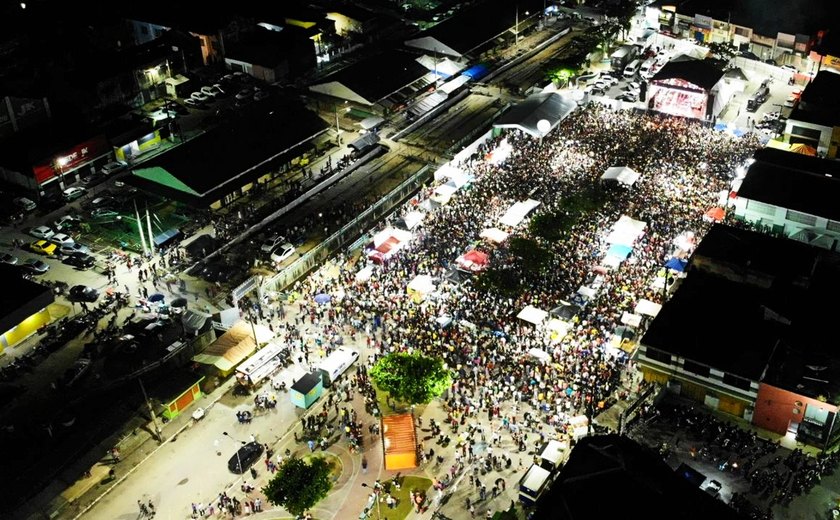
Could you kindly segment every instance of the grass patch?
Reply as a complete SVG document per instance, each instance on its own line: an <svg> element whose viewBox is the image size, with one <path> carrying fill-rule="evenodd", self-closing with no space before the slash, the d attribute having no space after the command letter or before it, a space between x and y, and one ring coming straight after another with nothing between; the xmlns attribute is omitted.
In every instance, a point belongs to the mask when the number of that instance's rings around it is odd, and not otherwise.
<svg viewBox="0 0 840 520"><path fill-rule="evenodd" d="M401 479L401 488L397 490L391 486L390 493L397 501L397 505L394 509L390 509L383 503L380 504L382 519L393 520L401 520L407 517L409 513L414 510L413 505L410 500L410 491L427 493L432 483L431 479L415 476L406 476ZM373 510L370 518L376 518L376 512Z"/></svg>

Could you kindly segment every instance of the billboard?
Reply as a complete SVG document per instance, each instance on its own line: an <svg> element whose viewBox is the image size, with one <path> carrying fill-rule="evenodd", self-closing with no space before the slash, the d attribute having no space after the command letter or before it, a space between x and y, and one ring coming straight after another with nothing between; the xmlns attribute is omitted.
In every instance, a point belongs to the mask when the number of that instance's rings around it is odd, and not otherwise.
<svg viewBox="0 0 840 520"><path fill-rule="evenodd" d="M38 164L33 166L33 170L36 182L40 185L48 181L60 173L65 174L78 167L106 153L110 149L104 136L101 135L83 142L68 150L60 152Z"/></svg>

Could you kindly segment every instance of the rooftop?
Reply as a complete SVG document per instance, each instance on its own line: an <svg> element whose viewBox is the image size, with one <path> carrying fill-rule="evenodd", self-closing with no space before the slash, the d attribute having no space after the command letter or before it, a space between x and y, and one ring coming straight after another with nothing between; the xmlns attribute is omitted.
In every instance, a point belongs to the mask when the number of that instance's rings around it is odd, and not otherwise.
<svg viewBox="0 0 840 520"><path fill-rule="evenodd" d="M211 196L218 190L228 193L266 172L271 168L294 157L311 139L325 130L328 125L315 114L297 104L276 98L269 98L239 111L234 119L180 146L134 170L134 176L195 197Z"/></svg>
<svg viewBox="0 0 840 520"><path fill-rule="evenodd" d="M640 343L755 381L761 381L814 398L824 397L835 403L840 395L840 358L832 350L835 334L830 324L836 319L834 307L825 304L840 290L840 254L792 240L771 237L755 232L716 224L703 239L692 256L687 276L674 295L664 306L643 337ZM819 378L813 378L809 366L823 367Z"/></svg>
<svg viewBox="0 0 840 520"><path fill-rule="evenodd" d="M686 56L672 60L665 64L651 79L652 82L676 78L683 80L702 88L707 91L712 89L724 75L723 70L708 61L690 58Z"/></svg>
<svg viewBox="0 0 840 520"><path fill-rule="evenodd" d="M730 21L734 24L751 28L760 35L774 37L779 32L791 34L799 33L813 35L817 30L824 28L823 21L831 18L835 8L835 0L791 0L780 3L774 3L772 9L767 9L763 2L755 2L724 0L658 0L652 4L657 6L668 5L675 6L679 14L690 16L697 14L709 16L718 21Z"/></svg>
<svg viewBox="0 0 840 520"><path fill-rule="evenodd" d="M324 78L319 84L312 87L313 91L331 95L331 89L343 87L350 90L369 104L373 104L419 79L428 73L427 69L416 61L416 55L397 49L391 49L383 53L369 56Z"/></svg>
<svg viewBox="0 0 840 520"><path fill-rule="evenodd" d="M545 92L532 95L506 112L494 123L494 127L513 127L521 129L534 137L539 137L545 133L538 128L539 122L543 120L548 121L550 129L555 127L577 107L577 103L569 98L564 97L556 92Z"/></svg>
<svg viewBox="0 0 840 520"><path fill-rule="evenodd" d="M658 454L626 437L615 435L586 436L576 444L558 478L537 505L536 518L567 520L641 517L651 520L671 520L677 518L685 520L705 520L709 518L720 520L734 520L742 518L736 512L669 467ZM610 499L604 500L606 489Z"/></svg>
<svg viewBox="0 0 840 520"><path fill-rule="evenodd" d="M0 334L4 333L28 317L46 307L54 301L54 293L49 288L21 277L18 267L2 265L0 269L0 276L4 281L4 296L0 300Z"/></svg>
<svg viewBox="0 0 840 520"><path fill-rule="evenodd" d="M776 163L759 160L750 166L738 192L737 196L812 215L826 218L840 222L840 207L837 203L840 198L840 165L832 161L783 151L778 152L783 155L765 153L764 157L773 159Z"/></svg>

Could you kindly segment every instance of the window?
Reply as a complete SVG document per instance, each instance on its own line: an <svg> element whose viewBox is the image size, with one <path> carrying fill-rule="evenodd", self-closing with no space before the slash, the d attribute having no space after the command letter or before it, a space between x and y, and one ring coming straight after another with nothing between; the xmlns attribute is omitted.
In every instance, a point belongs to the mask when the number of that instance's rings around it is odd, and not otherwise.
<svg viewBox="0 0 840 520"><path fill-rule="evenodd" d="M690 372L703 377L708 377L710 373L710 367L696 363L692 361L688 360L684 360L683 367L684 371Z"/></svg>
<svg viewBox="0 0 840 520"><path fill-rule="evenodd" d="M750 30L746 28L740 27L735 27L735 34L742 37L750 37Z"/></svg>
<svg viewBox="0 0 840 520"><path fill-rule="evenodd" d="M776 206L753 200L748 200L747 203L746 208L754 212L769 216L774 216L776 212Z"/></svg>
<svg viewBox="0 0 840 520"><path fill-rule="evenodd" d="M723 383L735 387L740 388L744 390L751 390L751 384L749 380L731 374L725 373L723 379Z"/></svg>
<svg viewBox="0 0 840 520"><path fill-rule="evenodd" d="M814 216L791 210L787 210L786 219L792 222L803 224L809 226L814 226L816 223L816 217Z"/></svg>
<svg viewBox="0 0 840 520"><path fill-rule="evenodd" d="M836 232L840 232L840 222L833 221L829 220L827 223L826 229L830 231Z"/></svg>
<svg viewBox="0 0 840 520"><path fill-rule="evenodd" d="M645 356L649 359L670 365L672 363L672 359L671 355L661 351L647 347L646 349Z"/></svg>

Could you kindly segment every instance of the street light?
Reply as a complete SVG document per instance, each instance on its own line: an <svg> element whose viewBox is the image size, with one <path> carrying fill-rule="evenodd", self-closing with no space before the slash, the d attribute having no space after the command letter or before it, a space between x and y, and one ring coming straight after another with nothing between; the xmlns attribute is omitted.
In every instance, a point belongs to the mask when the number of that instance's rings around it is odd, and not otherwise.
<svg viewBox="0 0 840 520"><path fill-rule="evenodd" d="M379 493L381 488L381 484L377 481L372 487L366 483L361 483L361 486L365 488L372 488L373 490L375 500L377 507L377 518L380 519L382 518L381 511L381 507Z"/></svg>
<svg viewBox="0 0 840 520"><path fill-rule="evenodd" d="M60 157L56 160L59 170L59 183L62 190L65 188L64 183L64 176L63 169L69 162L69 158L65 156Z"/></svg>
<svg viewBox="0 0 840 520"><path fill-rule="evenodd" d="M237 461L239 470L240 470L240 473L244 473L244 469L242 465L241 460L239 453L240 449L237 449L236 454ZM246 444L245 441L238 440L233 438L232 436L227 433L229 432L223 432L223 435L229 438L235 442L239 442L240 444L244 446Z"/></svg>

